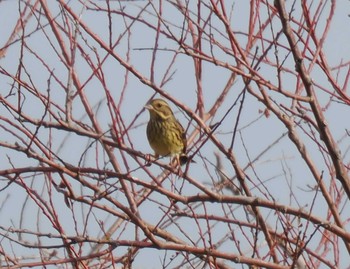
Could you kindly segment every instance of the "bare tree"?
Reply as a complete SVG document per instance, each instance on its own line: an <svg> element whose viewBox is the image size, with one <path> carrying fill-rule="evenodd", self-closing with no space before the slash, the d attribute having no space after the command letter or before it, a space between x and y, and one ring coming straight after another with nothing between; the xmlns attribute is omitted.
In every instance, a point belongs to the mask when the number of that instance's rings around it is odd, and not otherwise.
<svg viewBox="0 0 350 269"><path fill-rule="evenodd" d="M347 91L350 71L348 48L350 29L340 29L349 19L341 1L308 1L262 0L240 1L219 0L71 1L20 0L16 1L0 1L1 40L0 49L1 104L0 123L1 134L0 229L0 263L3 268L43 267L74 268L347 268L350 250L349 201L350 196L348 119L350 99ZM154 159L145 134L148 113L144 109L145 104L154 97L167 100L186 129L190 162L179 168L166 157Z"/></svg>

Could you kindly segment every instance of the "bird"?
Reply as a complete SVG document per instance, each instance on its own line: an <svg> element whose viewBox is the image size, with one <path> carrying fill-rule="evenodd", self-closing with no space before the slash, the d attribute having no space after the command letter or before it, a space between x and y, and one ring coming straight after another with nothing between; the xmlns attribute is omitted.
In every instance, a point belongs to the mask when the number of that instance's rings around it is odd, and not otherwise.
<svg viewBox="0 0 350 269"><path fill-rule="evenodd" d="M145 108L149 111L150 117L149 121L147 125L147 138L149 143L155 154L156 159L160 156L175 156L177 161L181 165L185 164L189 160L186 151L187 143L185 131L183 127L175 117L169 105L165 100L161 99L153 99L146 104Z"/></svg>

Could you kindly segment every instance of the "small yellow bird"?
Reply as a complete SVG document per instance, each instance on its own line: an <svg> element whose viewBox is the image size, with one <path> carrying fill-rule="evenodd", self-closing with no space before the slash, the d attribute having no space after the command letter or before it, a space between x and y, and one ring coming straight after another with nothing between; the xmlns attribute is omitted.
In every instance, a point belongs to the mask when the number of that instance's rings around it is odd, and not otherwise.
<svg viewBox="0 0 350 269"><path fill-rule="evenodd" d="M184 129L175 117L170 107L167 102L161 99L153 99L144 107L149 110L150 115L150 119L147 126L147 137L150 145L154 152L157 159L159 155L164 156L175 156L181 165L185 164L187 162L188 158L186 154L186 146L187 142L185 133Z"/></svg>

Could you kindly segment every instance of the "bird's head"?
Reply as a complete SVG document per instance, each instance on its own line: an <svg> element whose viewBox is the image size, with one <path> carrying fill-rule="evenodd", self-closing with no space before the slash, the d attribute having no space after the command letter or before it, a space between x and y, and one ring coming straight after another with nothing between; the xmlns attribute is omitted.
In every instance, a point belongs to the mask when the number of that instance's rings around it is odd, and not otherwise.
<svg viewBox="0 0 350 269"><path fill-rule="evenodd" d="M173 116L173 113L170 107L167 102L161 99L153 99L144 107L149 110L151 119L159 119L166 120Z"/></svg>

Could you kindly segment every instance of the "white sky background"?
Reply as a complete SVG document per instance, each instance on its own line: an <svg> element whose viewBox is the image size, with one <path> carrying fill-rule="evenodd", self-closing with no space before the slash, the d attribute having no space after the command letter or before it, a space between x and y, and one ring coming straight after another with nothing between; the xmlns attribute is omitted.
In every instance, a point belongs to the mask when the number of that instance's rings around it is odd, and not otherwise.
<svg viewBox="0 0 350 269"><path fill-rule="evenodd" d="M315 183L295 147L286 136L283 140L274 147L255 164L254 172L250 169L245 172L258 185L260 180L265 183L269 193L277 202L295 207L308 208L313 201L315 193L309 190ZM247 93L239 126L241 133L237 133L234 150L241 166L245 167L249 161L247 155L253 159L285 132L285 127L272 115L266 119L260 112L266 108ZM152 153L146 140L145 129L149 116L146 111L139 115L143 107L154 91L129 74L121 111L124 122L127 126L136 119L129 133L132 144L126 144L143 153ZM336 12L324 49L329 65L332 66L349 60L350 28L350 1L337 1ZM150 66L155 32L136 22L131 31L130 43L125 36L115 50L122 58L126 59L127 46L130 46L130 62L134 68L147 77L150 75ZM180 55L170 72L175 72L171 80L161 88L191 109L195 110L196 100L196 83L194 75L193 62L188 56ZM87 149L92 141L56 130L51 133L53 137L53 148L57 149L57 154L68 163L78 165L82 155L87 150L82 166L91 167L97 166L95 148ZM0 194L0 226L9 227L19 223L23 203L27 197L25 192L14 184ZM339 146L345 158L345 163L349 161L348 149L350 140L345 135L345 128L350 130L349 117L349 106L333 102L325 114L335 139L342 139ZM31 34L26 40L28 46L44 60L62 81L67 82L68 72L40 30ZM203 67L203 85L205 108L210 108L231 74L225 69L204 62ZM205 164L214 178L218 178L211 163L215 164L214 145L209 141L195 157L196 163L190 165L188 174L202 183L211 183ZM106 132L112 120L108 111L104 91L98 79L91 79L84 88L91 105L95 106L99 122ZM111 91L115 104L119 102L124 82L125 70L116 60L109 56L102 67L106 82L106 87ZM85 9L77 1L69 5L81 14L81 20L89 26L104 42L108 43L108 22L105 12L97 12ZM18 19L18 1L5 1L0 4L0 37L0 48L3 46ZM47 92L49 75L37 58L27 51L24 54L23 63L36 87L42 92ZM159 43L160 50L157 55L155 69L155 83L159 84L172 59L169 50L178 50L178 45L161 36ZM0 169L39 165L36 161L28 159L26 155L3 148L0 157ZM235 1L233 11L231 24L234 30L246 32L249 13L248 6L250 1ZM216 134L225 146L229 146L239 107L239 102L218 129ZM159 268L163 255L152 250L141 250L141 254L136 257L135 268ZM20 42L9 48L4 58L0 59L0 67L15 74L19 64ZM61 194L53 193L56 208L66 219L61 221L67 234L75 234L75 227L69 211L63 201ZM239 76L224 103L210 124L219 121L243 89L242 80ZM96 210L93 216L89 216L88 235L100 237L98 222L103 221L106 228L115 220ZM155 224L162 218L163 214L156 203L146 203L147 208L140 207L141 215L149 222ZM34 118L41 119L43 112L43 106L27 93L23 110ZM299 130L302 137L320 171L327 169L318 148ZM38 209L29 202L25 209L25 219L22 228L36 229ZM82 85L91 74L91 69L77 52L75 67ZM110 2L114 10L119 5L123 6L127 14L136 14L148 1L135 1L131 2ZM53 79L50 84L50 96L54 101L64 108L65 92ZM171 5L164 2L164 17L169 19L177 25L182 25L181 17ZM73 117L91 125L80 102L77 97L73 107ZM113 15L113 39L116 40L125 29L121 16ZM171 103L177 117L190 133L196 127L193 121L189 124L189 118ZM199 190L185 182L177 181L173 176L172 181L179 189L183 183L182 194L195 195ZM136 162L130 159L129 163L132 176L146 180L146 175ZM8 94L12 81L0 73L0 92L3 96ZM259 72L275 85L276 75L274 70L263 64ZM198 239L198 232L191 220L187 219L181 221L183 228L193 235L193 240ZM323 199L316 198L317 204L311 213L323 218L327 212L322 205ZM315 70L312 74L314 80L326 87L329 85L325 77ZM292 91L295 87L295 79L284 73L284 86ZM83 33L88 43L94 47L102 60L107 53ZM17 139L8 132L4 131L0 140L15 144ZM50 224L41 216L40 221L41 231L54 232ZM38 176L33 182L41 196L47 195ZM218 241L226 232L227 226L223 225L223 229L215 229L212 236ZM235 62L217 48L214 55L222 61ZM230 177L235 175L228 161L222 156L226 172ZM26 25L26 33L32 32L37 26L35 18ZM49 135L49 129L40 129L39 133L46 141ZM275 101L290 105L281 95L275 94ZM58 14L59 7L52 1L51 6L51 14ZM149 168L156 176L161 172L160 168L154 165ZM210 204L206 206L209 212L216 212L218 205ZM126 238L135 231L128 226L122 237ZM98 162L100 167L104 166L105 157L101 151ZM156 18L143 12L142 17L151 20L155 25ZM12 118L4 107L0 105L0 113ZM320 94L323 104L329 101L329 95ZM287 184L292 185L295 197L291 197ZM347 266L346 259L348 253L344 252L342 265ZM172 189L170 181L165 181L163 187ZM255 195L263 197L261 192L251 188ZM52 30L47 27L47 33L53 41ZM79 43L87 49L85 41L79 38ZM0 180L0 188L4 187L8 182ZM232 245L225 244L227 251L232 251ZM229 46L228 40L220 39L225 46ZM98 6L105 7L102 1L95 1ZM96 57L90 49L92 59L96 64ZM122 202L125 198L121 195L114 193ZM341 73L338 81L343 81L345 74ZM78 190L81 186L73 182L73 186ZM344 221L349 220L349 214L343 216ZM175 232L177 227L171 227L168 231ZM75 204L77 212L81 210L80 205ZM242 213L238 207L236 210L239 217ZM345 202L345 210L349 210L348 202ZM317 243L316 239L310 243L310 247ZM13 103L16 104L17 96L13 96ZM241 43L245 42L245 37L241 35ZM120 153L116 149L116 156L120 159ZM108 179L109 183L113 183L117 179ZM218 24L218 28L223 32L223 26ZM156 195L151 198L165 199ZM282 56L285 51L281 50L278 55ZM205 156L205 163L199 156ZM277 22L275 31L280 29ZM294 64L287 66L293 70ZM326 8L323 16L329 13ZM26 249L21 255L28 254ZM320 20L326 22L326 16ZM122 172L128 172L124 166ZM270 37L268 29L265 34ZM288 178L284 176L285 168ZM259 118L255 123L247 125ZM247 246L247 254L251 249ZM78 218L77 223L83 220ZM173 31L177 34L174 26Z"/></svg>

